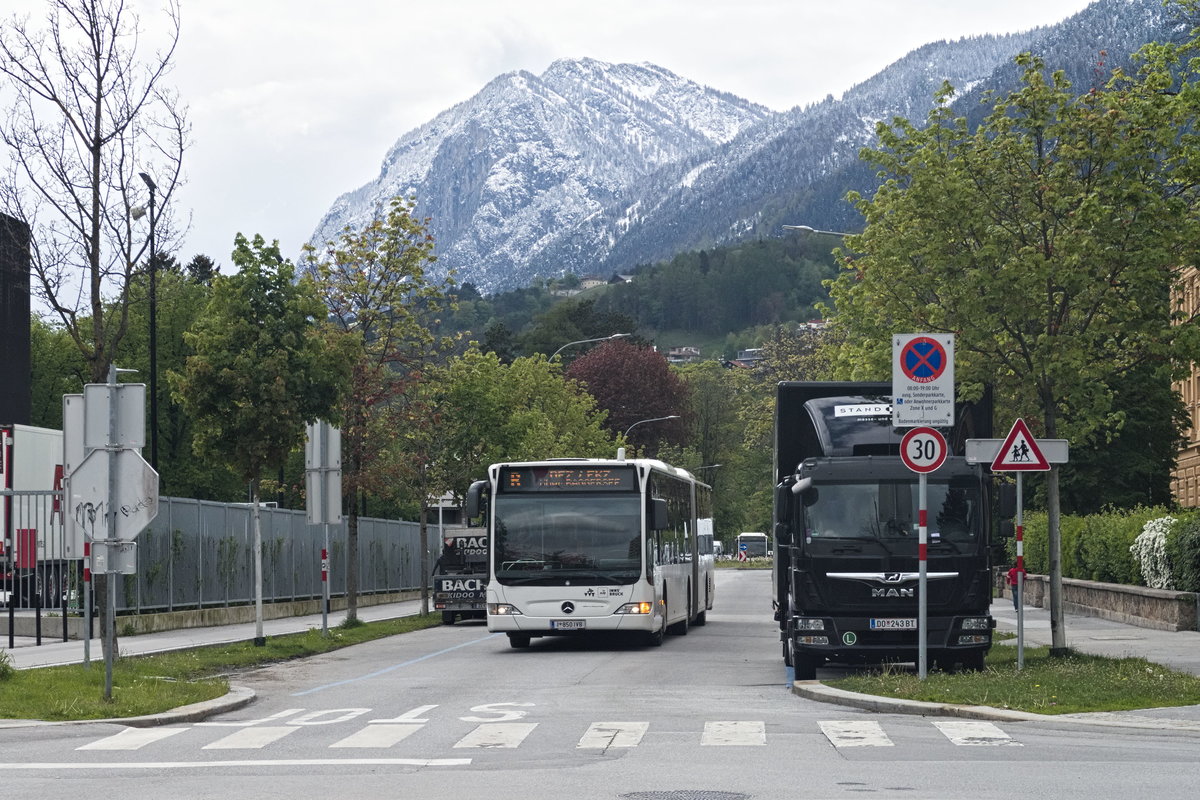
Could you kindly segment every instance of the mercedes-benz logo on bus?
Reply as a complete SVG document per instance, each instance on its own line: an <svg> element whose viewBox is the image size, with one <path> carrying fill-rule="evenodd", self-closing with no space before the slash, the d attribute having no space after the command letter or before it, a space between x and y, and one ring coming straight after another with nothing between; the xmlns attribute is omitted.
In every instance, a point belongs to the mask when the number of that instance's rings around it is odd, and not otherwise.
<svg viewBox="0 0 1200 800"><path fill-rule="evenodd" d="M563 613L567 614L571 614L575 611L575 606L571 601L567 601L562 604L561 609Z"/></svg>

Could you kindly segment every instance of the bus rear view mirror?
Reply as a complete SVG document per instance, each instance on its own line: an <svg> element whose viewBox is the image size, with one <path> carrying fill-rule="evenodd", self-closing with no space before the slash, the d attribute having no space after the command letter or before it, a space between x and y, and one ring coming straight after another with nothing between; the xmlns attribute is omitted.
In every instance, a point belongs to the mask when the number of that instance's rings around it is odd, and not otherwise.
<svg viewBox="0 0 1200 800"><path fill-rule="evenodd" d="M479 516L482 511L483 502L482 499L483 493L487 485L487 481L481 480L472 483L468 490L465 501L464 510L465 519L473 519Z"/></svg>

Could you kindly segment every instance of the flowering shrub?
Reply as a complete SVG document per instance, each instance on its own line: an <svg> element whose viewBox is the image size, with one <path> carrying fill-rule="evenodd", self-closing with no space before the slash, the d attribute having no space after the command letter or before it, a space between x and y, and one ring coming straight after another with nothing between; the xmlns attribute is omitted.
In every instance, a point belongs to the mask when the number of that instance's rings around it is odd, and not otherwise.
<svg viewBox="0 0 1200 800"><path fill-rule="evenodd" d="M1142 574L1144 583L1148 588L1163 589L1174 589L1171 567L1167 554L1167 537L1172 525L1178 520L1170 515L1147 521L1129 549Z"/></svg>

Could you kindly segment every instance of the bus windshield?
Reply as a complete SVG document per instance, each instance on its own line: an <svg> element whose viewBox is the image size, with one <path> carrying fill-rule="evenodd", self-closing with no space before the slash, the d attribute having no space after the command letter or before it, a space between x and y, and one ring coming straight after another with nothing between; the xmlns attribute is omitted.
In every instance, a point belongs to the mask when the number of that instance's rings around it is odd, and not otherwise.
<svg viewBox="0 0 1200 800"><path fill-rule="evenodd" d="M584 580L592 583L633 584L642 574L641 519L639 494L500 494L495 500L494 578L502 584L532 584L551 585Z"/></svg>
<svg viewBox="0 0 1200 800"><path fill-rule="evenodd" d="M850 482L819 485L817 502L806 508L806 538L812 540L825 539L890 540L917 539L919 509L918 486L914 481L886 482ZM927 525L930 543L973 544L980 539L980 497L978 488L972 481L950 484L929 482L927 489Z"/></svg>

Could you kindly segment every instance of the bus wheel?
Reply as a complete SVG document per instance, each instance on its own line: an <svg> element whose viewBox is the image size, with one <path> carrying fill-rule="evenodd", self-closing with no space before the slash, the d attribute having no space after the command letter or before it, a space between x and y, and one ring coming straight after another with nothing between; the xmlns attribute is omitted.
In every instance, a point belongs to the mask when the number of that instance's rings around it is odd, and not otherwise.
<svg viewBox="0 0 1200 800"><path fill-rule="evenodd" d="M706 615L707 610L710 606L708 589L706 586L705 593L705 601L699 612L692 623L697 626L704 626L707 620Z"/></svg>
<svg viewBox="0 0 1200 800"><path fill-rule="evenodd" d="M654 647L659 647L664 643L665 619L664 622L657 630L646 634L646 641L649 646Z"/></svg>
<svg viewBox="0 0 1200 800"><path fill-rule="evenodd" d="M442 611L442 621L444 625L452 626L455 622L456 616L455 612L451 611Z"/></svg>
<svg viewBox="0 0 1200 800"><path fill-rule="evenodd" d="M515 649L520 649L530 647L531 638L529 635L514 633L507 633L510 646Z"/></svg>
<svg viewBox="0 0 1200 800"><path fill-rule="evenodd" d="M688 589L688 602L684 617L679 621L668 627L668 632L674 635L682 636L687 634L689 630L689 622L691 615L691 611L690 588Z"/></svg>

